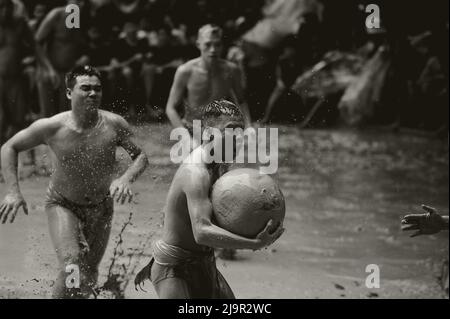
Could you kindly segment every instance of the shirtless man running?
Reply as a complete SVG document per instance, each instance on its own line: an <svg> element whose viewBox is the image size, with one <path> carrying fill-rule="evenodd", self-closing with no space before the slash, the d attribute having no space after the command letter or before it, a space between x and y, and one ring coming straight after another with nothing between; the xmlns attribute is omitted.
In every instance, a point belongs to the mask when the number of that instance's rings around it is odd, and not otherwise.
<svg viewBox="0 0 450 319"><path fill-rule="evenodd" d="M167 196L163 235L162 239L155 242L153 246L153 257L149 264L137 274L135 281L135 285L141 285L147 278L151 280L159 297L166 299L212 298L234 298L232 291L225 280L216 267L213 248L244 249L256 250L268 246L280 237L284 230L281 225L274 225L270 220L263 231L254 238L246 238L232 233L213 224L213 217L212 204L209 196L213 183L227 171L230 164L211 162L208 158L211 149L209 143L205 143L192 151L190 155L181 164L174 177ZM225 144L225 128L244 128L244 120L243 115L237 106L228 101L222 100L212 102L205 107L201 118L203 130L219 129L222 134L222 142L218 139L211 142ZM237 153L235 144L233 153Z"/></svg>
<svg viewBox="0 0 450 319"><path fill-rule="evenodd" d="M71 111L64 112L49 118L40 119L27 128L21 131L4 144L1 150L1 160L4 177L9 191L0 205L0 219L3 224L8 221L13 222L19 209L23 207L24 213L28 214L27 206L19 187L17 169L18 153L46 143L52 152L54 169L47 192L46 207L51 238L60 264L59 275L56 281L53 294L55 298L90 297L97 280L98 267L107 246L111 227L114 199L122 204L126 201L130 202L133 196L130 185L144 170L148 164L147 157L132 140L133 136L126 121L120 116L98 109L101 102L102 92L100 78L98 71L88 66L79 66L66 75L67 97L71 103ZM116 149L119 146L126 150L134 162L122 176L114 180L116 165ZM72 272L73 267L78 267L80 288L65 287L66 276ZM65 273L70 265L71 272Z"/></svg>
<svg viewBox="0 0 450 319"><path fill-rule="evenodd" d="M197 45L201 53L200 57L189 61L179 67L176 72L166 108L166 113L170 121L174 127L185 127L189 130L192 128L193 120L200 120L202 107L215 100L223 99L227 99L234 102L241 107L244 117L246 126L250 126L250 115L247 104L244 101L244 93L242 75L239 67L233 63L220 58L222 49L222 31L219 27L212 25L206 25L199 29L198 34ZM183 120L178 113L176 107L183 103L184 98L186 106Z"/></svg>

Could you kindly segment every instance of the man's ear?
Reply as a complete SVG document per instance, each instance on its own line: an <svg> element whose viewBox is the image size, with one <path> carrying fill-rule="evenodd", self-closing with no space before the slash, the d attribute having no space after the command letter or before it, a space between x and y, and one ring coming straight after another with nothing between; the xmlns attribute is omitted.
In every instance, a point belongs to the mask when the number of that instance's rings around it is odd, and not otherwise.
<svg viewBox="0 0 450 319"><path fill-rule="evenodd" d="M66 90L66 97L70 100L71 100L71 96L72 90L68 88Z"/></svg>

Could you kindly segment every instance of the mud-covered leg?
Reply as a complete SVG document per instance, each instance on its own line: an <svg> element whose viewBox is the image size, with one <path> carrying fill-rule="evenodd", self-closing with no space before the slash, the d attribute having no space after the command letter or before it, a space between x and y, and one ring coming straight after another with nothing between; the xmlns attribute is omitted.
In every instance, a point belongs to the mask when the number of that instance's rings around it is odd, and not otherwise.
<svg viewBox="0 0 450 319"><path fill-rule="evenodd" d="M82 237L81 231L79 225L79 221L75 214L68 209L58 206L52 206L46 208L51 239L56 252L59 263L59 273L54 286L53 295L54 298L88 298L92 292L88 279L87 272L84 260L86 251L80 244Z"/></svg>

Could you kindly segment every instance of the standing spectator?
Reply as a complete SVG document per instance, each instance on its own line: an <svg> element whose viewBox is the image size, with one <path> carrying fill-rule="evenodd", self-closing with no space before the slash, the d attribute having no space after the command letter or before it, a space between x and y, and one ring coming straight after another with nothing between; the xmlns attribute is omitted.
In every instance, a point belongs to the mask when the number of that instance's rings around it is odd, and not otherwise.
<svg viewBox="0 0 450 319"><path fill-rule="evenodd" d="M66 23L67 14L64 6L52 9L45 18L37 31L36 36L39 51L45 55L49 61L51 66L50 70L38 68L38 82L39 99L43 117L49 117L62 111L67 109L68 106L64 84L64 78L65 74L76 65L84 50L86 43L85 38L80 28L67 28ZM84 0L68 0L66 4L73 4L78 5L83 11Z"/></svg>

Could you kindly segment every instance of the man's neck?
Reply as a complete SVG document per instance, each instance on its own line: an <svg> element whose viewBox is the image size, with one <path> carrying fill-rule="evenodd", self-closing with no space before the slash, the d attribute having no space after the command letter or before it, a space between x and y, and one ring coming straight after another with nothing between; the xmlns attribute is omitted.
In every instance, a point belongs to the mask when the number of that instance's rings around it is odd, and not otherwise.
<svg viewBox="0 0 450 319"><path fill-rule="evenodd" d="M74 109L72 109L72 119L77 129L89 129L96 126L98 122L99 118L99 114L98 110L89 112L87 111L81 111Z"/></svg>

